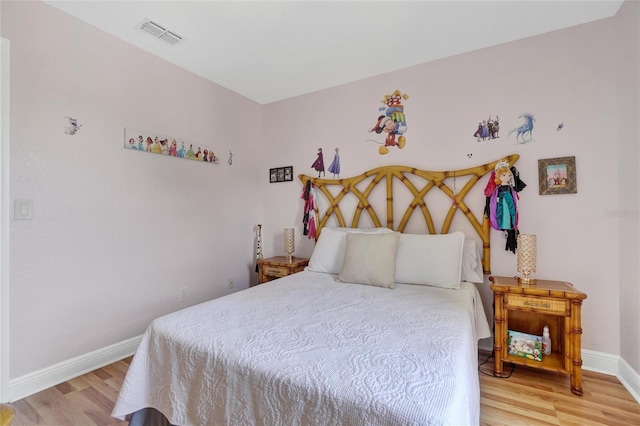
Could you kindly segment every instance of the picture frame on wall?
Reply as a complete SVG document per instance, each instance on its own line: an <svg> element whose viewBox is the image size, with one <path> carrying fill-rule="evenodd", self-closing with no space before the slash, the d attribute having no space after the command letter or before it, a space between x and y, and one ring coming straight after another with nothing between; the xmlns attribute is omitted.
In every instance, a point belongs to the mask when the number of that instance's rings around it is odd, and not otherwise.
<svg viewBox="0 0 640 426"><path fill-rule="evenodd" d="M562 157L538 160L539 184L539 195L568 194L577 193L577 183L576 174L575 155L568 157Z"/></svg>
<svg viewBox="0 0 640 426"><path fill-rule="evenodd" d="M269 172L270 183L284 182L289 181L293 181L293 166L286 166L288 167L271 168Z"/></svg>

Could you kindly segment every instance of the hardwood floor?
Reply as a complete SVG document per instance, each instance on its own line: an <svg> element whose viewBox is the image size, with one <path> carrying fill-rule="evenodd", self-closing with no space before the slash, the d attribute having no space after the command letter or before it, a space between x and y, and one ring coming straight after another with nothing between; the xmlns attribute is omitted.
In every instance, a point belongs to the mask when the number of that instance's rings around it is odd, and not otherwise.
<svg viewBox="0 0 640 426"><path fill-rule="evenodd" d="M481 398L481 425L640 425L640 406L615 377L591 372L583 371L583 384L584 394L581 398L571 393L567 376L517 367L509 379L502 379L491 376L492 366L490 362L480 366L480 376ZM85 426L123 425L127 423L109 417L131 358L120 361L10 404L17 411L12 425ZM480 364L489 355L482 352L479 356Z"/></svg>
<svg viewBox="0 0 640 426"><path fill-rule="evenodd" d="M12 426L29 425L58 426L89 426L124 425L128 423L111 418L111 412L132 358L122 360L53 387L10 404L15 409L15 416Z"/></svg>
<svg viewBox="0 0 640 426"><path fill-rule="evenodd" d="M609 426L620 425L640 425L640 405L623 386L616 377L582 370L583 396L575 396L570 389L570 378L565 375L520 367L516 367L510 378L503 379L492 376L492 360L481 367L480 381L481 395L481 425L605 425ZM483 360L488 357L482 353L479 358ZM511 368L509 364L505 364L505 371Z"/></svg>

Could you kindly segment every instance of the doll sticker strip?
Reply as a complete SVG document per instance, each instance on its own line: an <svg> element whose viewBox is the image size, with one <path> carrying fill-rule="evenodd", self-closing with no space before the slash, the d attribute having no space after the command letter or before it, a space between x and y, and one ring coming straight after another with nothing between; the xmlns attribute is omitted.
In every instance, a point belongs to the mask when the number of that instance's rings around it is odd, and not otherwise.
<svg viewBox="0 0 640 426"><path fill-rule="evenodd" d="M147 131L131 128L125 128L125 133L124 148L134 150L190 160L211 164L219 164L218 150L211 147L205 147L204 145L187 142L180 138L166 136L155 132Z"/></svg>

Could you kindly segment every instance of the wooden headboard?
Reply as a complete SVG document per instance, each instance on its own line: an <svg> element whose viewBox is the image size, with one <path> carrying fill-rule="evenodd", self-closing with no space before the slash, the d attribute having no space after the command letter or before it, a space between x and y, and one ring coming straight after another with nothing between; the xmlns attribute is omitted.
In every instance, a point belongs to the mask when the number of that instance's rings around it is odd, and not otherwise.
<svg viewBox="0 0 640 426"><path fill-rule="evenodd" d="M316 239L333 216L337 226L358 228L363 211L367 213L373 226L379 227L384 226L403 233L417 207L422 212L427 232L431 234L447 234L455 217L464 216L478 235L483 247L483 271L490 274L490 231L489 222L484 213L484 188L477 188L473 191L474 197L481 197L481 202L467 203L464 199L483 176L493 171L497 162L506 159L512 167L520 155L514 154L489 163L465 169L446 171L432 171L397 165L379 167L353 177L341 179L314 178L303 174L298 176L304 186L309 179L316 188L317 199L322 193L327 201L323 204L316 199L315 207L318 219ZM371 198L382 181L386 186L385 201L376 204L386 205L386 214L375 209ZM427 205L425 198L434 187L449 198L448 204L441 201ZM443 216L440 229L436 230L433 217ZM352 216L350 223L345 222L345 212ZM404 202L402 206L398 206L399 198ZM401 216L395 216L394 211L398 210ZM349 198L353 199L351 204L346 202ZM396 227L396 217L400 218ZM406 189L404 195L398 194ZM469 205L476 205L472 210ZM436 212L443 213L438 216Z"/></svg>

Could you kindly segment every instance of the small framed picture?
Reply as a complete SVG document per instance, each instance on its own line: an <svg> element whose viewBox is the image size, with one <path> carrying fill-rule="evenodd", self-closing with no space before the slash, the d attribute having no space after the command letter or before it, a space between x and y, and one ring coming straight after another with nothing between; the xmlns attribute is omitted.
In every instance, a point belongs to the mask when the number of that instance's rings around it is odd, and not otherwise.
<svg viewBox="0 0 640 426"><path fill-rule="evenodd" d="M576 168L574 155L571 157L563 157L548 159L542 159L538 160L539 176L539 195L566 194L577 193Z"/></svg>
<svg viewBox="0 0 640 426"><path fill-rule="evenodd" d="M292 165L287 167L271 168L269 172L270 182L271 183L290 181L293 181L293 169Z"/></svg>

